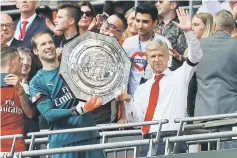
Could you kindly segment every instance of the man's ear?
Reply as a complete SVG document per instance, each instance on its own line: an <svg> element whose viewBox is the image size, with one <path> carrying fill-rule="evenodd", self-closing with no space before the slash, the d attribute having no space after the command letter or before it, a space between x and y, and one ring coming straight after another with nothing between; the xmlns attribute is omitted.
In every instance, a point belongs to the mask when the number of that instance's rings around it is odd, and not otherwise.
<svg viewBox="0 0 237 158"><path fill-rule="evenodd" d="M153 23L153 28L155 28L156 27L158 23L158 19L156 19Z"/></svg>
<svg viewBox="0 0 237 158"><path fill-rule="evenodd" d="M74 18L71 18L69 22L69 25L74 25L76 21L75 20ZM77 25L77 24L76 23L76 25Z"/></svg>
<svg viewBox="0 0 237 158"><path fill-rule="evenodd" d="M7 63L8 67L11 68L13 67L13 63L11 58L8 58Z"/></svg>
<svg viewBox="0 0 237 158"><path fill-rule="evenodd" d="M33 53L37 56L38 56L37 50L35 49L33 49Z"/></svg>
<svg viewBox="0 0 237 158"><path fill-rule="evenodd" d="M148 54L147 50L145 53L146 55L146 59L149 65L150 63Z"/></svg>
<svg viewBox="0 0 237 158"><path fill-rule="evenodd" d="M170 3L170 8L173 10L177 9L177 3L173 1L171 2Z"/></svg>

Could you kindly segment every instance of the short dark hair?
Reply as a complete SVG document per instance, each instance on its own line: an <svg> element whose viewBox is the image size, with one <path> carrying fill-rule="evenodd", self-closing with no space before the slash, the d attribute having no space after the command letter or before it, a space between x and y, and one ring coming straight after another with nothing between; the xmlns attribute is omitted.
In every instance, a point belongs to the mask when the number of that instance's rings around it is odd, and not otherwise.
<svg viewBox="0 0 237 158"><path fill-rule="evenodd" d="M127 23L127 19L125 18L123 14L119 13L114 13L113 15L117 16L121 21L122 21L124 30L126 30L128 25Z"/></svg>
<svg viewBox="0 0 237 158"><path fill-rule="evenodd" d="M17 49L12 47L5 47L1 49L1 67L5 67L7 64L7 60L9 59L13 59L17 56L19 56Z"/></svg>
<svg viewBox="0 0 237 158"><path fill-rule="evenodd" d="M88 6L90 9L92 13L92 16L95 17L96 15L95 9L92 4L88 1L83 1L78 4L82 7L83 6Z"/></svg>
<svg viewBox="0 0 237 158"><path fill-rule="evenodd" d="M77 30L79 30L78 26L78 22L80 21L82 13L81 14L81 9L78 3L76 2L59 2L58 5L58 10L61 9L67 9L71 17L75 19L75 24L77 28Z"/></svg>
<svg viewBox="0 0 237 158"><path fill-rule="evenodd" d="M156 7L155 6L148 3L142 3L142 4L137 6L136 8L135 15L138 13L145 14L149 14L151 16L153 21L157 20L158 18L158 11Z"/></svg>

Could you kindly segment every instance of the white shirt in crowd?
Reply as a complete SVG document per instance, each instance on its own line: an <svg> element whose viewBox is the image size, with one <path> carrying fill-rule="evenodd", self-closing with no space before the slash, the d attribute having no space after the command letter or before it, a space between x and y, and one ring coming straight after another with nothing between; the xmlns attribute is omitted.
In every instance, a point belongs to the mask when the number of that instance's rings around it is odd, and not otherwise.
<svg viewBox="0 0 237 158"><path fill-rule="evenodd" d="M189 82L192 76L196 69L196 66L192 66L188 65L186 60L181 67L174 71L170 71L167 67L162 74L164 74L163 78L160 80L159 87L160 87L159 92L158 102L154 113L153 120L169 119L169 123L162 126L162 131L168 131L177 130L180 124L175 124L174 121L175 118L181 118L185 117L186 108L187 104L187 93ZM134 94L133 99L129 103L125 102L126 114L129 122L143 122L145 117L148 106L151 88L155 80L152 78L145 83L138 86ZM200 61L203 55L202 51L200 47L200 43L199 41L192 32L185 33L188 46L188 58L192 63L196 63ZM152 125L150 129L149 133L157 132L157 125Z"/></svg>
<svg viewBox="0 0 237 158"><path fill-rule="evenodd" d="M148 43L150 40L142 42L140 42L141 46L141 50L140 51L139 44L139 35L135 35L126 39L123 44L123 47L125 51L130 59L132 63L131 71L130 73L128 87L128 93L132 95L133 95L137 87L140 83L141 78L143 77L147 79L149 79L152 77L152 73L150 68L149 65L147 67L144 72L144 65L143 63L147 61L145 51L146 53L146 47ZM169 48L172 48L172 46L169 40L162 36L157 34L155 34L154 39L165 41ZM171 60L173 58L170 58L170 62Z"/></svg>
<svg viewBox="0 0 237 158"><path fill-rule="evenodd" d="M226 0L222 2L217 1L219 0L202 0L202 6L198 9L197 14L200 13L209 13L213 15L217 14L215 13L217 12L224 9L224 10L228 10L228 11L232 12L231 8L229 4L229 2L230 1Z"/></svg>
<svg viewBox="0 0 237 158"><path fill-rule="evenodd" d="M26 26L26 31L32 23L36 16L36 14L33 15L27 19L22 19L19 20L17 24L15 29L14 38L18 40L19 37L21 33L21 31L23 27L22 21L26 21L27 20L28 22L28 24Z"/></svg>

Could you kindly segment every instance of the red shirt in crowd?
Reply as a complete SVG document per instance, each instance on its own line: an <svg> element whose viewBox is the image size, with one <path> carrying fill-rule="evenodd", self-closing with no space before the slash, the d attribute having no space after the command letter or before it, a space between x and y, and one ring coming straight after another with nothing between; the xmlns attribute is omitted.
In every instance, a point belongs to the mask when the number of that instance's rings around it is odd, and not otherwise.
<svg viewBox="0 0 237 158"><path fill-rule="evenodd" d="M20 104L19 96L15 88L13 87L1 87L1 105L0 109L1 121L1 126L0 124L1 130L1 136L8 135L19 134L23 134L24 130L24 113L22 108ZM9 139L5 140L1 140L1 152L10 152L13 141L13 139ZM26 149L25 145L24 140L23 138L17 138L15 146L15 150L16 152L21 151L25 151Z"/></svg>

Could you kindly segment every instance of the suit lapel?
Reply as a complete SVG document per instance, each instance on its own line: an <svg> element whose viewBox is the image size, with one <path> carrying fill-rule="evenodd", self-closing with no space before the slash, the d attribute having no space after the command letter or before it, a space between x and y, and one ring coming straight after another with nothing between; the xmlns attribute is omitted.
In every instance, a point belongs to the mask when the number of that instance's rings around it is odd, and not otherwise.
<svg viewBox="0 0 237 158"><path fill-rule="evenodd" d="M39 18L37 15L27 30L24 38L24 42L26 39L28 41L31 36L32 38L32 35L36 29L40 26L39 19Z"/></svg>
<svg viewBox="0 0 237 158"><path fill-rule="evenodd" d="M15 30L20 19L18 19L14 21L14 22Z"/></svg>

